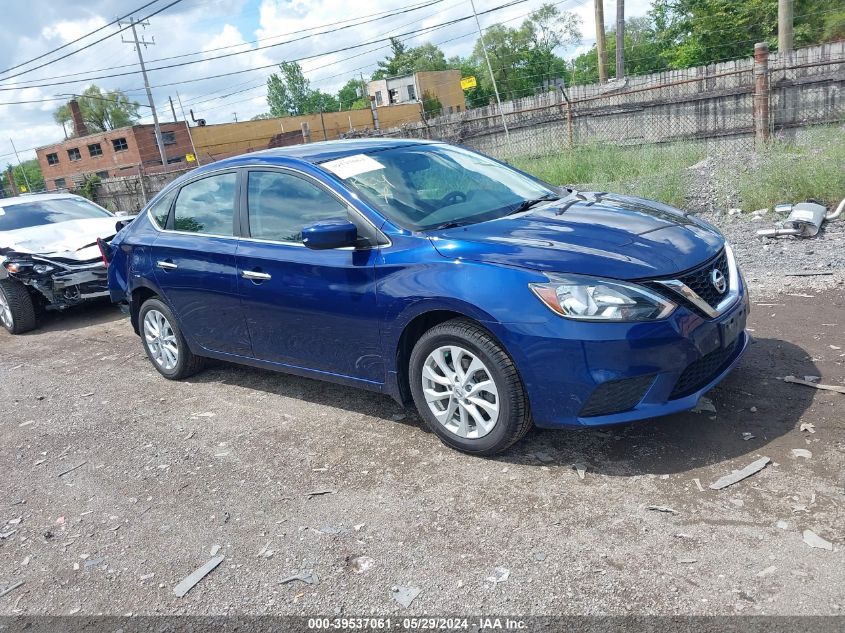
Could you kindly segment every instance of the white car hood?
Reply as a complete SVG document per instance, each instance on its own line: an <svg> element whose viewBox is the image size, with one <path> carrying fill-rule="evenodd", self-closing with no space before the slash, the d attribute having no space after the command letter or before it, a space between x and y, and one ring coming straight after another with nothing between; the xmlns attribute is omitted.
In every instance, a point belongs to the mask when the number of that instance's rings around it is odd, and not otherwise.
<svg viewBox="0 0 845 633"><path fill-rule="evenodd" d="M0 248L7 248L15 252L86 261L97 258L100 254L95 242L97 238L110 239L116 234L116 222L121 218L113 217L102 217L76 220L0 232Z"/></svg>

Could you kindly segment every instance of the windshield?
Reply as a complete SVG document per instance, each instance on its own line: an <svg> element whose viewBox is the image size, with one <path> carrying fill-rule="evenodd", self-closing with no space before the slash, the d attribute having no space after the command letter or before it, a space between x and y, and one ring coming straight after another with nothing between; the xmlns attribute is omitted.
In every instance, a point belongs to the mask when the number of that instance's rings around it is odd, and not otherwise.
<svg viewBox="0 0 845 633"><path fill-rule="evenodd" d="M0 199L0 231L8 231L75 220L107 217L111 217L110 213L84 199L66 198L59 199L35 200L4 207Z"/></svg>
<svg viewBox="0 0 845 633"><path fill-rule="evenodd" d="M552 189L508 167L477 153L448 145L415 145L366 154L359 154L321 164L340 177L386 217L399 226L411 230L424 230L471 224L501 217L520 209L526 201L559 196Z"/></svg>

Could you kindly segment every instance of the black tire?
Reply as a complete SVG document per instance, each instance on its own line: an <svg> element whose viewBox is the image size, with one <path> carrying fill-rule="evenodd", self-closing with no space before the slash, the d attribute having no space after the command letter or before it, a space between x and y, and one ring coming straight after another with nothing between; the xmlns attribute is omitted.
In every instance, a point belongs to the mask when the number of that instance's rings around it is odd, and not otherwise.
<svg viewBox="0 0 845 633"><path fill-rule="evenodd" d="M161 375L170 380L180 380L195 374L205 366L205 359L192 353L182 333L178 322L172 312L166 304L158 298L149 298L141 307L139 313L139 327L143 347L151 363ZM144 319L151 310L156 310L166 318L172 330L176 340L178 356L175 366L169 370L161 366L154 360L154 356L149 347L144 332Z"/></svg>
<svg viewBox="0 0 845 633"><path fill-rule="evenodd" d="M36 328L37 324L35 305L27 288L17 280L9 278L0 280L0 289L9 308L11 315L11 325L2 324L13 335L25 333Z"/></svg>
<svg viewBox="0 0 845 633"><path fill-rule="evenodd" d="M525 436L532 426L529 404L523 385L513 361L487 330L470 321L463 319L454 319L436 326L424 333L413 348L409 363L409 377L411 390L417 410L430 429L448 446L467 453L486 456L501 453ZM464 438L448 430L439 422L430 409L423 392L422 375L425 362L431 352L444 345L458 345L476 355L486 365L498 391L499 418L492 430L482 437L473 439Z"/></svg>

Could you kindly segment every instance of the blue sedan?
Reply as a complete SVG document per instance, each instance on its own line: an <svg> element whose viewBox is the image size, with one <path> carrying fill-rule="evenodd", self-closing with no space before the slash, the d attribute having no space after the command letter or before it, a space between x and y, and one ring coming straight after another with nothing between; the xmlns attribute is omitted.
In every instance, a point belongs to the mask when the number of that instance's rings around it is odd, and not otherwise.
<svg viewBox="0 0 845 633"><path fill-rule="evenodd" d="M377 139L317 143L248 154L200 167L170 184L104 249L112 300L128 304L131 322L155 368L167 379L182 379L200 370L208 357L384 392L403 404L414 404L425 422L448 446L477 455L497 454L519 440L532 427L580 427L628 422L690 409L736 365L750 341L745 329L748 302L745 284L729 245L713 226L667 205L622 195L578 192L552 186L487 156L445 143Z"/></svg>

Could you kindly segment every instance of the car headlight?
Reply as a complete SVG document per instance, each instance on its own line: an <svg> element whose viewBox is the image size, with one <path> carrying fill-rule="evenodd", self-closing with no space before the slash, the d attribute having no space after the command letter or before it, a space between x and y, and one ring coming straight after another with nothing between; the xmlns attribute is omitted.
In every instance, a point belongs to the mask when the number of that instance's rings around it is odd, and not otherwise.
<svg viewBox="0 0 845 633"><path fill-rule="evenodd" d="M635 284L579 275L548 275L549 283L530 283L530 288L552 311L565 318L594 321L650 321L666 318L673 312L677 304L645 288Z"/></svg>

